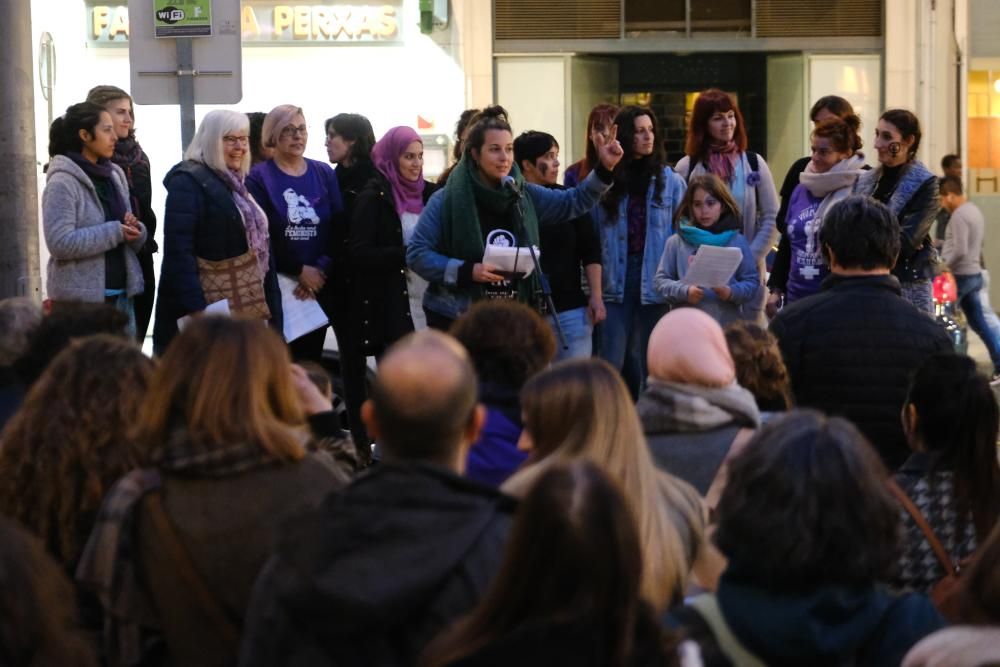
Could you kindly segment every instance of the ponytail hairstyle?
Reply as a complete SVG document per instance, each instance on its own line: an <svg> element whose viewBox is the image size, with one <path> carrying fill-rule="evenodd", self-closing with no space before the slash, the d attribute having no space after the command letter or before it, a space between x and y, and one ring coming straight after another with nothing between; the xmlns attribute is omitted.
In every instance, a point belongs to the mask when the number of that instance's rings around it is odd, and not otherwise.
<svg viewBox="0 0 1000 667"><path fill-rule="evenodd" d="M663 171L666 164L666 157L662 142L661 132L654 112L647 107L631 105L620 108L613 122L618 126L617 138L623 149L624 155L613 171L614 183L602 200L602 205L607 213L607 224L614 225L619 202L630 191L629 179L639 178L645 185L654 180L653 198L658 199L662 194L666 183ZM651 121L654 135L653 150L651 155L640 158L634 158L633 145L635 133L635 120L643 116L648 117ZM631 166L637 164L639 170Z"/></svg>
<svg viewBox="0 0 1000 667"><path fill-rule="evenodd" d="M70 152L82 152L83 142L79 134L80 130L85 130L92 136L96 135L95 128L100 122L102 113L107 113L103 107L92 102L81 102L68 107L64 115L56 118L50 126L48 151L50 158L59 155L64 155Z"/></svg>
<svg viewBox="0 0 1000 667"><path fill-rule="evenodd" d="M960 511L971 511L978 540L983 542L1000 515L1000 469L998 465L996 445L1000 423L1000 412L987 378L978 372L974 361L966 356L949 353L931 356L915 374L910 385L905 404L907 410L911 405L916 413L915 437L926 450L940 454L939 466L954 469L956 501Z"/></svg>
<svg viewBox="0 0 1000 667"><path fill-rule="evenodd" d="M485 141L486 131L493 130L507 131L513 135L512 129L509 123L509 114L502 106L494 105L483 109L479 114L469 133L462 150L464 155L471 156L472 148L480 152Z"/></svg>
<svg viewBox="0 0 1000 667"><path fill-rule="evenodd" d="M862 142L851 120L838 118L829 118L818 123L810 135L814 137L828 139L836 151L852 154L856 153L862 146ZM852 114L850 118L858 122L856 127L860 127L860 119Z"/></svg>
<svg viewBox="0 0 1000 667"><path fill-rule="evenodd" d="M880 120L884 120L895 126L904 140L909 137L914 137L914 142L909 151L908 160L913 160L917 154L922 135L919 119L911 111L903 109L891 109L886 111L880 116Z"/></svg>
<svg viewBox="0 0 1000 667"><path fill-rule="evenodd" d="M724 330L726 341L735 366L737 383L752 393L760 410L765 411L787 411L793 407L790 377L775 336L759 325L743 320L738 320L727 325Z"/></svg>

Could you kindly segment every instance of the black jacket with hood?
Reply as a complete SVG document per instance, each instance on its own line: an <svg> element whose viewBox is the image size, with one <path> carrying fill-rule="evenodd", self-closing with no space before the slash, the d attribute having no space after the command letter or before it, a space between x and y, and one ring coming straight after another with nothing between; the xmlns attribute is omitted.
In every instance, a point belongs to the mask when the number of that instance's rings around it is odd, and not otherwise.
<svg viewBox="0 0 1000 667"><path fill-rule="evenodd" d="M474 608L499 568L515 504L511 498L431 464L383 464L339 493L331 494L316 513L293 525L257 580L244 632L240 664L244 667L351 665L413 665L428 642L449 622Z"/></svg>

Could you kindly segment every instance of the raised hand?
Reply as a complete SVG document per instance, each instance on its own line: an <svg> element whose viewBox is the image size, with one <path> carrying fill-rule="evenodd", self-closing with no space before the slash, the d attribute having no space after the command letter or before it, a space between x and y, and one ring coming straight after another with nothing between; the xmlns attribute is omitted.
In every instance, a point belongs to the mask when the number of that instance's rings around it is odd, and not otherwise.
<svg viewBox="0 0 1000 667"><path fill-rule="evenodd" d="M592 137L601 163L608 171L613 170L624 155L623 149L617 139L618 126L614 123L611 127L606 138L603 133L593 133Z"/></svg>

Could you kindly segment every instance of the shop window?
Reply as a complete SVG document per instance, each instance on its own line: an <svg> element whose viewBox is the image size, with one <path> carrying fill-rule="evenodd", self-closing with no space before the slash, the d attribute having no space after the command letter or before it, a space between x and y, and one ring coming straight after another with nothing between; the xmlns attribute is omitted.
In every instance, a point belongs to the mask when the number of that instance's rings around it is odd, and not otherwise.
<svg viewBox="0 0 1000 667"><path fill-rule="evenodd" d="M1000 71L986 71L970 71L968 77L968 152L967 167L970 171L969 190L976 195L1000 195Z"/></svg>

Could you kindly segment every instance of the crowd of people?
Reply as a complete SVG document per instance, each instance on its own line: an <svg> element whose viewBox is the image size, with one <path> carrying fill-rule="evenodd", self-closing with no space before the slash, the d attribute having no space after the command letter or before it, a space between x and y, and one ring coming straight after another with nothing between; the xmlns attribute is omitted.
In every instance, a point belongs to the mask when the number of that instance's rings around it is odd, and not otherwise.
<svg viewBox="0 0 1000 667"><path fill-rule="evenodd" d="M932 317L931 281L943 257L957 281L960 304L1000 370L1000 325L984 297L983 220L954 173L939 181L916 157L922 130L912 112L887 109L875 127L876 168L865 168L859 118L845 99L825 96L812 107L811 156L792 164L779 193L764 157L748 148L745 120L731 95L707 89L694 102L683 160L668 165L656 112L646 107L599 105L588 116L585 154L556 184L561 159L555 137L537 129L516 135L502 107L466 111L456 127L454 162L435 184L424 178L422 137L411 127L393 127L378 140L367 117L343 112L324 122L329 164L304 157L309 131L304 110L290 103L256 115L218 109L205 115L182 161L167 173L161 248L155 243L148 159L136 140L131 99L123 89L100 85L53 123L42 212L50 259L45 308L27 299L0 300L0 664L43 665L584 665L965 667L1000 662L1000 412L991 384ZM339 399L321 362L329 327L340 353ZM326 323L292 337L286 324L305 306L318 307ZM151 322L154 356L139 350ZM230 316L211 314L225 300Z"/></svg>

